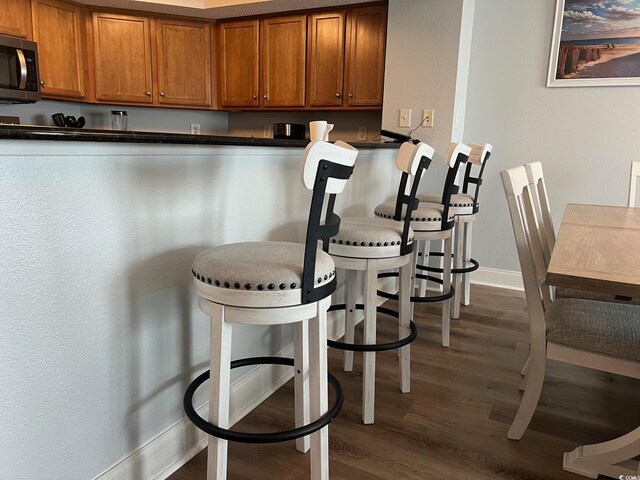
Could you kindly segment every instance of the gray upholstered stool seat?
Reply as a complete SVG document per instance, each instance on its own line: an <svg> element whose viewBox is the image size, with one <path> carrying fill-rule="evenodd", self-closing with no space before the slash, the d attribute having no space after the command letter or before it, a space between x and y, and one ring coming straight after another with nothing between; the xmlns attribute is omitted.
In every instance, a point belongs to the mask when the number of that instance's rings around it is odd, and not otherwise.
<svg viewBox="0 0 640 480"><path fill-rule="evenodd" d="M234 304L232 291L243 292L249 291L255 295L265 297L263 307L269 305L268 297L273 297L273 292L279 292L277 302L281 303L283 293L291 296L295 302L300 303L305 245L296 243L267 241L269 242L248 242L223 245L206 250L197 256L193 264L192 272L195 278L200 281L199 288L205 289L212 295L224 295L228 304ZM315 273L317 277L314 282L317 287L331 281L335 274L334 262L329 254L318 249L316 253ZM243 300L238 297L238 303Z"/></svg>
<svg viewBox="0 0 640 480"><path fill-rule="evenodd" d="M473 195L461 193L462 194L452 194L450 202L450 211L455 215L470 215L474 213L474 199ZM441 204L442 200L442 194L434 194L431 193L427 194L419 194L415 196L421 203L424 202L428 203Z"/></svg>
<svg viewBox="0 0 640 480"><path fill-rule="evenodd" d="M561 287L556 287L556 298L558 299L563 298L572 299L582 299L606 302L612 302L633 305L640 305L640 298L634 298L630 300L627 300L623 298L617 298L613 295L569 288Z"/></svg>
<svg viewBox="0 0 640 480"><path fill-rule="evenodd" d="M436 204L420 202L418 208L411 213L411 226L414 231L438 231L442 229L442 219L444 207L440 204ZM374 213L377 217L388 218L393 218L395 211L395 203L384 203L379 205L375 208ZM456 214L450 211L449 212L447 221L453 221ZM403 220L407 208L404 208L402 214Z"/></svg>
<svg viewBox="0 0 640 480"><path fill-rule="evenodd" d="M331 255L354 256L361 258L375 258L399 256L402 242L403 224L394 220L380 218L360 217L342 218L339 233L330 239L329 251ZM408 243L412 243L414 236L413 230L409 229Z"/></svg>
<svg viewBox="0 0 640 480"><path fill-rule="evenodd" d="M640 350L637 346L640 342L640 306L578 299L561 299L552 303L545 315L547 331L547 341L556 344L582 350L634 361L640 361Z"/></svg>

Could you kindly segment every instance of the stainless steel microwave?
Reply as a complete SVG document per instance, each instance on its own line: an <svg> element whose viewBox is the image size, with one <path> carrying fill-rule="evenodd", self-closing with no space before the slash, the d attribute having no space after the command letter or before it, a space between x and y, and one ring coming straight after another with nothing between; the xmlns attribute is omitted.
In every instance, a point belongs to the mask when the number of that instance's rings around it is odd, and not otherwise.
<svg viewBox="0 0 640 480"><path fill-rule="evenodd" d="M37 47L36 43L18 38L0 35L0 103L33 103L41 99L38 66Z"/></svg>

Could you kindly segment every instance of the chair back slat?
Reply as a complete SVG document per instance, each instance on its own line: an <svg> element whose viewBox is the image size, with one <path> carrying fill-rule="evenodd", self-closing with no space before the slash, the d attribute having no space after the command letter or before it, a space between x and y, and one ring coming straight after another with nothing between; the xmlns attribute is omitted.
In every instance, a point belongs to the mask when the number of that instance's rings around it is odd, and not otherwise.
<svg viewBox="0 0 640 480"><path fill-rule="evenodd" d="M475 144L469 144L471 151L469 155L469 160L467 163L463 181L462 192L466 194L471 194L470 189L472 185L474 186L473 199L473 209L475 214L478 210L478 202L480 186L482 185L482 179L487 162L492 153L493 147L491 144L486 143L481 145ZM478 171L477 175L473 175L474 170Z"/></svg>
<svg viewBox="0 0 640 480"><path fill-rule="evenodd" d="M308 190L313 190L316 185L316 180L319 164L323 160L329 159L332 163L344 165L353 167L358 151L350 145L342 141L337 141L333 144L328 142L320 141L311 141L307 146L303 154L303 160L301 164L301 178L304 185ZM341 193L346 183L346 179L336 178L329 178L325 187L325 193L330 194L336 194Z"/></svg>
<svg viewBox="0 0 640 480"><path fill-rule="evenodd" d="M441 202L443 206L442 225L443 230L453 227L453 222L448 222L451 196L459 192L459 178L463 168L467 162L472 148L462 143L451 143L449 146L445 155L445 163L449 166L446 177Z"/></svg>
<svg viewBox="0 0 640 480"><path fill-rule="evenodd" d="M637 180L640 175L640 161L635 161L631 163L630 181L629 185L628 202L628 207L636 207L636 200Z"/></svg>
<svg viewBox="0 0 640 480"><path fill-rule="evenodd" d="M303 304L314 302L326 297L336 290L336 280L335 276L328 282L321 285L316 280L316 262L318 245L319 241L323 250L328 251L328 239L338 233L340 224L340 217L334 213L335 200L336 194L342 192L347 180L351 177L358 151L344 142L338 142L334 144L318 141L314 141L309 144L305 150L302 163L302 182L309 189L310 174L314 175L312 186L312 196L306 235L301 292Z"/></svg>
<svg viewBox="0 0 640 480"><path fill-rule="evenodd" d="M399 150L396 159L396 166L402 173L396 198L396 204L393 218L397 221L403 221L403 229L401 239L401 245L400 254L405 255L411 253L414 248L413 241L409 244L409 234L411 222L411 212L417 208L419 203L416 199L417 192L423 173L427 170L431 163L435 150L434 148L424 143L413 144L407 142L402 145Z"/></svg>
<svg viewBox="0 0 640 480"><path fill-rule="evenodd" d="M531 188L535 210L536 220L538 224L538 232L542 247L546 266L550 262L551 254L555 245L556 236L551 214L546 187L543 175L542 164L539 162L533 162L525 165L529 182Z"/></svg>
<svg viewBox="0 0 640 480"><path fill-rule="evenodd" d="M540 272L546 274L546 266L540 267L540 262L544 265L540 243L534 239L539 238L534 226L536 221L532 218L534 213L527 174L524 165L500 172L507 200L521 268L530 318L531 333L533 339L534 329L537 334L545 328L544 321L545 301L542 289L548 289L543 279L541 284Z"/></svg>

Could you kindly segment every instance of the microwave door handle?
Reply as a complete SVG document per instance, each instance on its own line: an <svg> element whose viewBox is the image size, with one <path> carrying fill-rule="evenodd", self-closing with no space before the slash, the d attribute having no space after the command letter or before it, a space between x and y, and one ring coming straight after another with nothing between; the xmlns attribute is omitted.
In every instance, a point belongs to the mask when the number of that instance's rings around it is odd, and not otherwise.
<svg viewBox="0 0 640 480"><path fill-rule="evenodd" d="M25 57L22 49L16 49L16 51L18 58L20 69L20 76L19 87L18 85L19 90L23 90L26 88L27 78L27 65Z"/></svg>

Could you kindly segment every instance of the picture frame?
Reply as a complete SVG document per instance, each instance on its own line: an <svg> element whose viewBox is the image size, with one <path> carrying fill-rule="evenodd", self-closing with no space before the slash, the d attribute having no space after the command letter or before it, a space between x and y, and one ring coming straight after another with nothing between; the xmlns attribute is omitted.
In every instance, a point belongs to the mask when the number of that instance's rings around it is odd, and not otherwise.
<svg viewBox="0 0 640 480"><path fill-rule="evenodd" d="M562 87L619 86L640 85L640 0L557 0L550 58L547 79L547 87Z"/></svg>

